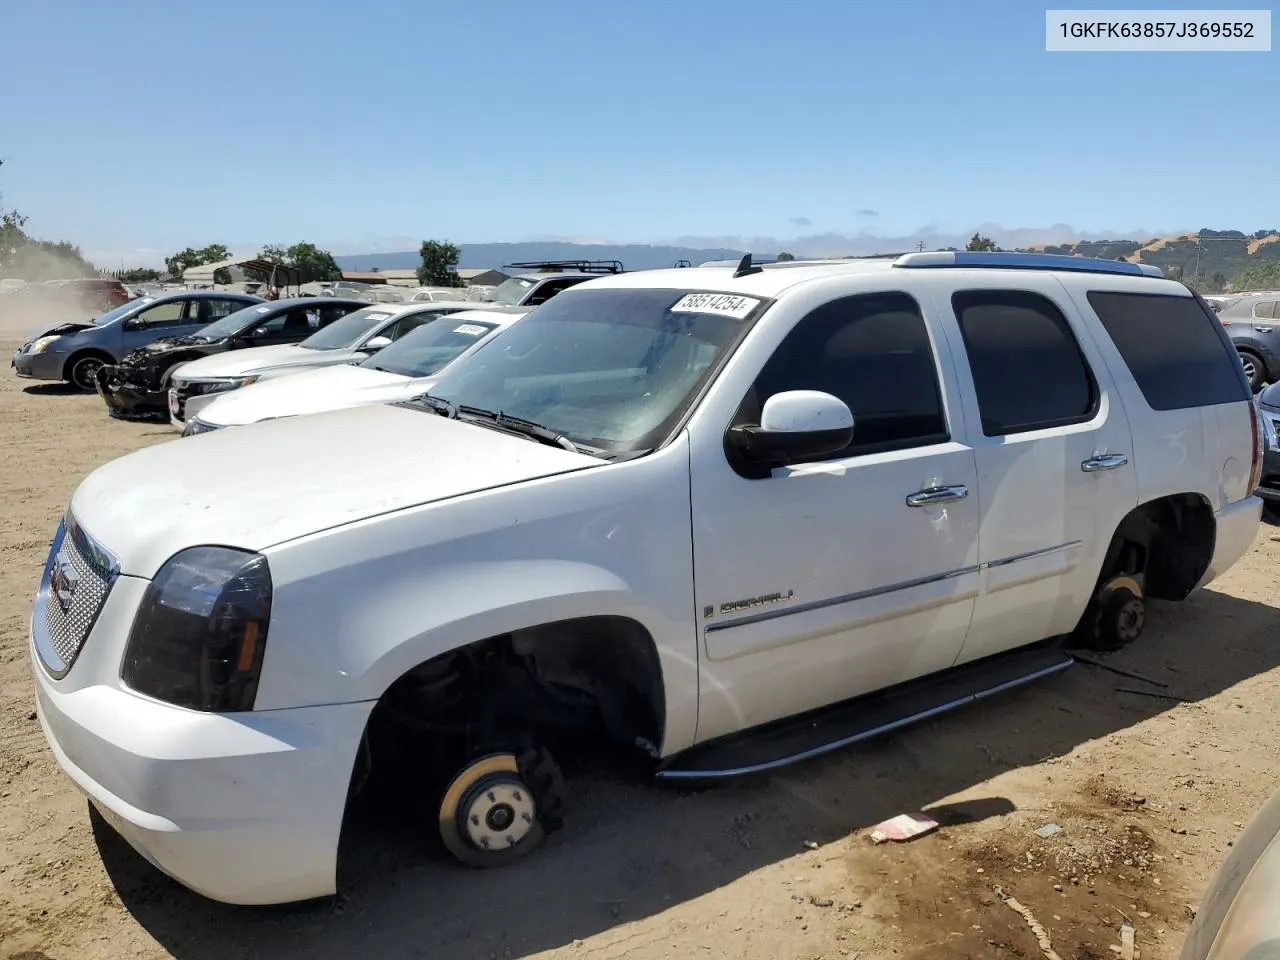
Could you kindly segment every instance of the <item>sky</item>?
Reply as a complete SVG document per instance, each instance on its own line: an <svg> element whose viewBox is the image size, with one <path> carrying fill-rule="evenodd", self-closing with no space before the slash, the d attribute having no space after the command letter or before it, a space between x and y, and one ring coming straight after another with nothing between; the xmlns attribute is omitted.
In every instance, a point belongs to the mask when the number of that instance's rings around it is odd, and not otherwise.
<svg viewBox="0 0 1280 960"><path fill-rule="evenodd" d="M0 90L0 181L5 204L28 214L33 235L75 242L100 261L153 262L182 247L223 241L238 253L264 243L316 242L338 254L411 249L427 237L465 243L559 238L655 242L872 234L890 236L975 227L1039 228L1058 223L1082 234L1149 236L1203 226L1251 230L1280 226L1280 53L1046 53L1045 5L1027 2L822 0L466 1L221 0L217 3L146 0L0 0L6 80ZM1246 6L1200 0L1192 9Z"/></svg>

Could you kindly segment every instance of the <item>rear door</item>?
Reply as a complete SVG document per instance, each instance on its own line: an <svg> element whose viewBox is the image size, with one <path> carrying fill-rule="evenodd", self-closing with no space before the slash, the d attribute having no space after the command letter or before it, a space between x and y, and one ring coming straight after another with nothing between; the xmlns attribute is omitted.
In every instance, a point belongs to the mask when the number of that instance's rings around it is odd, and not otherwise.
<svg viewBox="0 0 1280 960"><path fill-rule="evenodd" d="M1137 483L1129 428L1122 405L1087 326L1061 282L1054 275L1030 272L940 271L933 289L936 309L948 319L966 399L966 431L977 458L981 530L979 535L980 589L969 634L957 663L967 662L1073 630L1092 593L1112 533L1137 501Z"/></svg>
<svg viewBox="0 0 1280 960"><path fill-rule="evenodd" d="M181 331L176 334L183 336L194 334L203 328L249 305L247 302L229 298L201 298L189 301L188 309L183 321Z"/></svg>

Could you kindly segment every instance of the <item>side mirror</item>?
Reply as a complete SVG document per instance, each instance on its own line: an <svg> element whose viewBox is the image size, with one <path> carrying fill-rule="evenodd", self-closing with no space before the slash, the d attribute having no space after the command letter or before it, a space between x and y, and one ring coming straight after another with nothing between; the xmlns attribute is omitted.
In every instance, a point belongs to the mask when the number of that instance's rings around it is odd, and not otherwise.
<svg viewBox="0 0 1280 960"><path fill-rule="evenodd" d="M121 328L126 331L131 331L141 329L143 325L137 318L129 318L124 321Z"/></svg>
<svg viewBox="0 0 1280 960"><path fill-rule="evenodd" d="M269 335L268 329L264 326L258 326L260 327L254 328L250 331L249 336L252 339L265 337Z"/></svg>
<svg viewBox="0 0 1280 960"><path fill-rule="evenodd" d="M731 427L726 436L726 451L738 471L751 478L766 478L775 467L840 451L849 445L853 437L854 419L847 405L835 396L820 391L798 390L774 394L764 404L759 425L742 425Z"/></svg>
<svg viewBox="0 0 1280 960"><path fill-rule="evenodd" d="M376 336L365 343L361 348L361 352L373 353L382 349L388 346L393 342L391 338L386 336Z"/></svg>

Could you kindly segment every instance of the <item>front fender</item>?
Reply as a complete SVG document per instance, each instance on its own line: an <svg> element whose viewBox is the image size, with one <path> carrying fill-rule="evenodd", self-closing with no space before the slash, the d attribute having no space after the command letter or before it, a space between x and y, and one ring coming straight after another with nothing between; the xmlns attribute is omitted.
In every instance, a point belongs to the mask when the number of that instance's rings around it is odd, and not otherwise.
<svg viewBox="0 0 1280 960"><path fill-rule="evenodd" d="M654 639L666 700L663 754L691 745L696 728L698 671L686 443L678 442L648 457L497 489L398 512L304 538L266 550L276 588L256 708L271 709L376 699L407 670L446 651L516 630L579 617L610 616L634 620Z"/></svg>

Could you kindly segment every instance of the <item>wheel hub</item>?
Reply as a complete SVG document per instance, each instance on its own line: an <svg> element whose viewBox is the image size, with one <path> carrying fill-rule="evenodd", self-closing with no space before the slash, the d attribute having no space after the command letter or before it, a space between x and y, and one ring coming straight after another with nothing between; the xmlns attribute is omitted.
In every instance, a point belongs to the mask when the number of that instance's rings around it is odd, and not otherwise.
<svg viewBox="0 0 1280 960"><path fill-rule="evenodd" d="M1117 633L1126 640L1134 640L1141 632L1145 622L1145 610L1143 604L1138 600L1125 605L1119 613L1117 625Z"/></svg>
<svg viewBox="0 0 1280 960"><path fill-rule="evenodd" d="M529 834L536 822L536 804L527 786L513 777L505 775L484 780L472 788L459 806L458 821L464 836L478 849L497 851L514 847Z"/></svg>

